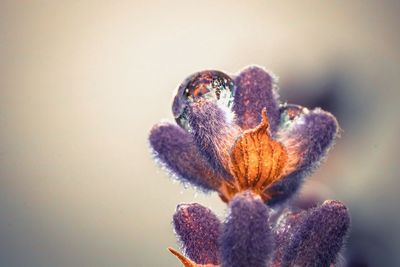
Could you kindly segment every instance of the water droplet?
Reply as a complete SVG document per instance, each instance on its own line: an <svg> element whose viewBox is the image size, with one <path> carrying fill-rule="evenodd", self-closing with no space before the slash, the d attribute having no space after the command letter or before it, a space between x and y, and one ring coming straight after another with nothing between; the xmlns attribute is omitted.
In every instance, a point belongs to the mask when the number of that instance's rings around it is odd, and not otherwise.
<svg viewBox="0 0 400 267"><path fill-rule="evenodd" d="M303 114L306 114L308 111L308 109L299 105L284 103L286 104L281 105L280 109L281 117L281 126L283 126L284 127L289 125Z"/></svg>
<svg viewBox="0 0 400 267"><path fill-rule="evenodd" d="M303 107L299 105L291 104L284 104L280 109L281 113L284 116L289 120L293 120L303 113Z"/></svg>
<svg viewBox="0 0 400 267"><path fill-rule="evenodd" d="M213 70L209 70L196 73L188 77L181 85L178 90L178 93L174 99L173 110L176 122L183 128L188 130L190 129L187 116L187 106L191 103L201 98L206 99L215 103L223 108L231 109L234 98L234 82L228 75L222 72Z"/></svg>

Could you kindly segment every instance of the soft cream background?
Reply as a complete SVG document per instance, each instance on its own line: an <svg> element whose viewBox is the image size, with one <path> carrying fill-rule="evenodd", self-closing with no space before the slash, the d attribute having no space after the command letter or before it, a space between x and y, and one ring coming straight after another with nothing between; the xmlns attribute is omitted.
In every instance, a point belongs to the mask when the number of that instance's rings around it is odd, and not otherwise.
<svg viewBox="0 0 400 267"><path fill-rule="evenodd" d="M146 138L151 125L164 118L171 119L170 105L173 91L181 80L194 71L211 68L234 72L251 63L267 66L281 77L282 93L289 97L292 81L313 81L326 76L333 69L342 70L349 79L346 98L350 104L350 113L355 114L327 162L304 187L308 190L316 190L327 198L342 199L352 210L354 230L363 234L349 243L369 260L372 266L400 266L399 252L400 240L398 207L399 109L399 19L400 5L394 1L294 1L51 1L38 1L0 1L0 266L179 266L177 262L166 250L166 246L177 246L171 224L171 217L177 203L195 201L211 207L222 217L224 213L224 206L215 195L204 196L171 181L152 161Z"/></svg>

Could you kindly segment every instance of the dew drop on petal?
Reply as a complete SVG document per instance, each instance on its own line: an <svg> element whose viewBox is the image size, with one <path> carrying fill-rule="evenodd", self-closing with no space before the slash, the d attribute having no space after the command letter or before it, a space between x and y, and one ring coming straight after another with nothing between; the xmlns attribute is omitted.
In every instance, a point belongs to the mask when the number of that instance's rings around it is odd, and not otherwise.
<svg viewBox="0 0 400 267"><path fill-rule="evenodd" d="M285 119L292 120L293 120L301 114L303 113L303 107L299 105L291 104L285 104L280 107L281 114L287 118Z"/></svg>
<svg viewBox="0 0 400 267"><path fill-rule="evenodd" d="M299 105L285 103L280 106L281 122L281 127L286 127L288 126L302 115L302 114L306 114L308 111L308 109Z"/></svg>
<svg viewBox="0 0 400 267"><path fill-rule="evenodd" d="M178 90L178 93L174 99L173 110L176 122L183 128L189 130L187 114L187 106L197 100L202 98L215 103L224 109L231 109L234 99L234 82L228 75L222 72L214 70L206 70L194 74L188 77L180 86Z"/></svg>

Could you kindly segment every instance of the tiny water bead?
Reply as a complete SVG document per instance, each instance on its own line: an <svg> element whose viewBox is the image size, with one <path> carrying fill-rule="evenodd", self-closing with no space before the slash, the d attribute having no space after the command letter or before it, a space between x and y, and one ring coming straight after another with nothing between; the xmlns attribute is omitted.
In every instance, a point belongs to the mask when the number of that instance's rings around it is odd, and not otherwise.
<svg viewBox="0 0 400 267"><path fill-rule="evenodd" d="M285 103L280 106L281 120L281 126L284 127L289 126L289 125L303 114L307 114L309 110L306 108L299 105Z"/></svg>
<svg viewBox="0 0 400 267"><path fill-rule="evenodd" d="M221 107L231 109L234 98L234 91L235 89L233 80L226 74L220 71L212 70L206 70L194 74L188 77L180 86L174 100L173 107L173 111L177 124L188 131L190 128L188 123L187 108L188 105L202 98L215 103Z"/></svg>

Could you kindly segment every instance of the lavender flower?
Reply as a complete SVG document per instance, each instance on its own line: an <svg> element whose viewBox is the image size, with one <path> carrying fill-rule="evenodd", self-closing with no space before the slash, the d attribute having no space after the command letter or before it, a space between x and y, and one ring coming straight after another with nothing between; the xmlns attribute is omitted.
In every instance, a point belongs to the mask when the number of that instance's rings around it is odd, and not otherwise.
<svg viewBox="0 0 400 267"><path fill-rule="evenodd" d="M230 211L227 220L222 224L210 210L198 204L179 205L174 217L175 230L189 259L170 247L170 249L182 262L186 267L197 266L248 267L262 267L313 266L318 267L329 266L334 263L346 237L350 222L348 212L345 206L337 201L325 201L321 206L305 211L293 211L287 210L282 214L277 222L272 222L269 217L269 207L262 202L260 197L249 191L236 194L229 206Z"/></svg>
<svg viewBox="0 0 400 267"><path fill-rule="evenodd" d="M296 105L280 104L277 95L275 78L259 67L248 67L236 76L231 77L219 71L203 71L190 76L179 88L172 107L174 115L179 125L169 124L159 124L153 127L150 134L150 143L157 159L179 179L193 184L206 191L211 190L217 191L225 201L229 201L238 192L250 190L261 196L269 204L278 204L290 198L299 188L304 177L312 172L329 149L338 133L338 123L333 115L318 108L312 110Z"/></svg>
<svg viewBox="0 0 400 267"><path fill-rule="evenodd" d="M336 201L329 201L312 210L296 212L286 208L277 221L270 219L270 209L279 204L284 205L298 190L305 176L310 174L324 157L338 134L339 127L334 116L318 108L312 110L296 105L280 104L277 92L276 79L262 68L253 66L245 69L237 75L230 76L219 71L204 71L191 75L180 86L173 102L172 110L178 125L167 123L154 126L150 134L150 142L157 160L181 181L190 183L205 191L217 191L222 200L229 204L230 213L223 225L210 210L197 204L180 205L174 217L175 230L180 239L187 258L175 250L169 249L187 266L261 266L328 266L334 263L345 238L350 223L348 212L344 205Z"/></svg>

